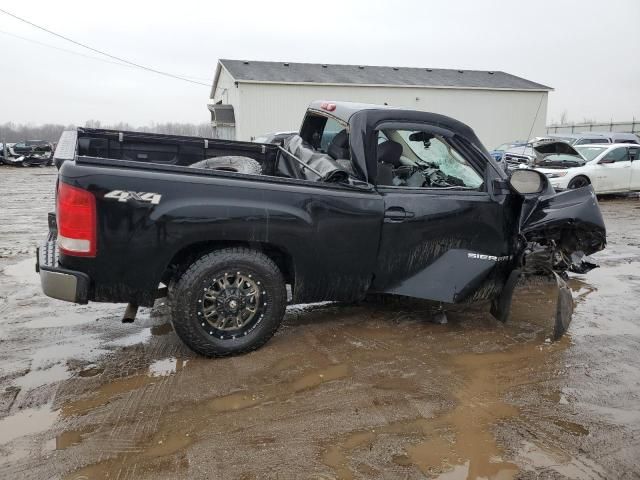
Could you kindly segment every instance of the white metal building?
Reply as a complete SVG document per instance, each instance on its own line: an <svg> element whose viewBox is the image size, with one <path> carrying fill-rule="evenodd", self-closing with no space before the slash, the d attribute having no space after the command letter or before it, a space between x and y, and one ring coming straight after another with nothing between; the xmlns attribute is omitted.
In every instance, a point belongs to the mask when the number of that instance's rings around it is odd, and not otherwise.
<svg viewBox="0 0 640 480"><path fill-rule="evenodd" d="M298 130L307 106L312 100L338 100L398 106L444 114L469 124L488 148L510 140L525 139L545 133L548 93L552 88L504 72L419 68L389 67L227 60L219 60L210 96L209 108L215 135L219 138L249 140L267 133Z"/></svg>

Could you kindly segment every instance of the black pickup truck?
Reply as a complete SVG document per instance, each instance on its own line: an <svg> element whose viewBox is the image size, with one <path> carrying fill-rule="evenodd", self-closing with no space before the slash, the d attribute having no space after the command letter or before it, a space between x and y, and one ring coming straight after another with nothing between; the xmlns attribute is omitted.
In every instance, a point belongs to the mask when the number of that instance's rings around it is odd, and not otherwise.
<svg viewBox="0 0 640 480"><path fill-rule="evenodd" d="M245 352L261 346L274 334L284 315L290 285L291 302L356 301L373 292L430 300L445 309L447 304L487 301L495 317L504 321L508 316L513 288L521 274L563 275L567 270L583 273L594 266L584 256L605 248L605 227L591 186L556 194L544 175L533 170L519 169L507 177L468 126L442 115L381 106L338 102L313 102L306 113L299 133L280 145L81 128L63 133L54 155L58 169L56 214L50 214L49 240L40 247L37 266L45 295L72 302L127 302L125 317L132 319L138 306L152 306L158 297L169 295L175 331L189 347L207 357ZM567 325L566 314L555 330L561 335Z"/></svg>

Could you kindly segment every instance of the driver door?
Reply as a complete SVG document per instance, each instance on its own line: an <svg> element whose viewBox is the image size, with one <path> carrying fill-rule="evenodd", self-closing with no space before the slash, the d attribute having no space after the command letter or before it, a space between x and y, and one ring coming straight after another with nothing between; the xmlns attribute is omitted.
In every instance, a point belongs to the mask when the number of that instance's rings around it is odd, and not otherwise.
<svg viewBox="0 0 640 480"><path fill-rule="evenodd" d="M464 177L467 184L474 184L476 188L420 186L407 186L397 179L390 185L378 185L378 190L384 201L384 215L378 257L372 289L376 291L451 303L455 303L469 299L489 298L497 292L508 271L511 234L515 229L510 216L504 213L505 203L498 203L489 195L483 182L484 172L475 171L468 163L461 166L458 172L450 171ZM459 159L446 157L447 148L440 148L439 157L429 156L425 150L441 146L442 140L435 138L421 145L407 140L411 132L396 132L384 131L385 137L403 144L402 168L416 160L432 161L440 159L441 168L447 169L445 164Z"/></svg>

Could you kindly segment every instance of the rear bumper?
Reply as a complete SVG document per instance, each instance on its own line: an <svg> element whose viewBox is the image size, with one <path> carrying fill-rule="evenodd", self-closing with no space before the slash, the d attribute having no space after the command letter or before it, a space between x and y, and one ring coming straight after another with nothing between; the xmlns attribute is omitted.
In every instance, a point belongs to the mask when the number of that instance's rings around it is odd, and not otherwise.
<svg viewBox="0 0 640 480"><path fill-rule="evenodd" d="M76 303L85 304L88 302L90 280L89 276L83 273L66 269L59 266L55 239L50 238L47 242L43 243L37 251L37 259L36 270L40 276L42 289L46 296L57 299Z"/></svg>

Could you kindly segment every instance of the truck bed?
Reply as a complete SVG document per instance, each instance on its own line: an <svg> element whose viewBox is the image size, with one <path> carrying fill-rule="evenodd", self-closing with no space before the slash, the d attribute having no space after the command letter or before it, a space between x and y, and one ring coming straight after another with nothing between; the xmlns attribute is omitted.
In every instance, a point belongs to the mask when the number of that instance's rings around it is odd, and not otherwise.
<svg viewBox="0 0 640 480"><path fill-rule="evenodd" d="M348 172L328 155L315 152L306 146L297 143L296 152L303 155L307 162L296 158L291 154L282 154L279 145L183 136L85 128L78 128L75 130L63 132L54 156L54 162L59 169L65 161L74 160L80 163L88 163L166 171L215 175L223 173L228 173L220 170L190 169L191 165L206 159L225 156L238 156L251 158L261 164L261 176L269 176L273 180L279 178L334 182L341 181L345 183L350 182Z"/></svg>
<svg viewBox="0 0 640 480"><path fill-rule="evenodd" d="M86 128L78 128L73 131L64 131L54 155L56 166L60 167L63 162L78 157L88 157L149 164L154 166L171 165L186 167L204 159L229 155L238 155L252 158L260 163L265 174L274 176L278 149L276 145L195 137L169 135L139 132L122 132L113 130Z"/></svg>
<svg viewBox="0 0 640 480"><path fill-rule="evenodd" d="M295 275L294 301L305 302L329 299L349 300L361 294L369 285L382 219L382 199L370 186L314 181L289 176L276 169L282 158L276 145L131 132L79 128L63 134L56 150L55 160L60 169L59 181L91 192L96 198L97 222L97 253L95 259L61 255L55 267L86 273L90 279L85 297L75 301L112 301L151 306L157 294L158 284L170 274L173 266L209 248L241 244L273 253L291 283ZM240 155L253 158L262 165L262 174L253 175L191 167L196 161L224 155ZM312 239L318 244L311 248L303 239ZM336 251L336 240L341 247Z"/></svg>

